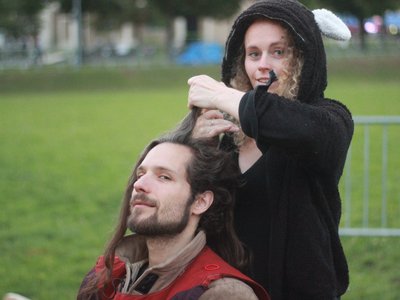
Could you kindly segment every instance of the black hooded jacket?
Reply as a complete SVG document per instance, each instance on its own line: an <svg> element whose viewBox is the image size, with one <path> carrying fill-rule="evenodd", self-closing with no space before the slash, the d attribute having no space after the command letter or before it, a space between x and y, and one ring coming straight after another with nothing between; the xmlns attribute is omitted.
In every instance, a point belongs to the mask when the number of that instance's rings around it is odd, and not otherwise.
<svg viewBox="0 0 400 300"><path fill-rule="evenodd" d="M265 240L268 245L268 250L265 257L258 257L258 261L266 261L265 278L254 278L263 282L273 300L286 299L333 299L343 294L349 285L348 268L338 233L341 210L341 202L338 186L353 133L353 123L351 115L347 108L338 101L324 98L324 91L327 85L326 57L321 34L311 11L298 2L289 0L269 0L257 2L241 14L236 20L226 43L225 56L222 65L222 79L227 86L236 75L236 61L246 30L254 20L261 17L280 21L289 29L294 37L295 46L303 52L304 64L301 74L299 90L297 100L293 101L268 92L262 86L245 94L240 103L239 110L240 124L246 135L254 138L263 154L261 162L257 162L260 175L257 182L252 184L252 192L265 200L262 204L244 211L242 203L252 201L251 197L239 196L236 214L242 216L236 220L240 235L245 241L247 236L255 236L259 242L248 246L255 254ZM268 212L263 221L257 225L266 228L254 228L254 218L263 211Z"/></svg>

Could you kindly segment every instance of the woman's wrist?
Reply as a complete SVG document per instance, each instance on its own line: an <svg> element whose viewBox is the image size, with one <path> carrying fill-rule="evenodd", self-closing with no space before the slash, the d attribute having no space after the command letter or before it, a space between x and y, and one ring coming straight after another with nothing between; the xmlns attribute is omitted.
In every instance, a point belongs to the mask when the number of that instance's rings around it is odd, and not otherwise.
<svg viewBox="0 0 400 300"><path fill-rule="evenodd" d="M216 105L218 109L227 113L231 115L236 119L238 120L239 117L238 112L239 104L241 100L245 93L232 88L228 88L223 92L218 94L216 103L217 102L218 104Z"/></svg>

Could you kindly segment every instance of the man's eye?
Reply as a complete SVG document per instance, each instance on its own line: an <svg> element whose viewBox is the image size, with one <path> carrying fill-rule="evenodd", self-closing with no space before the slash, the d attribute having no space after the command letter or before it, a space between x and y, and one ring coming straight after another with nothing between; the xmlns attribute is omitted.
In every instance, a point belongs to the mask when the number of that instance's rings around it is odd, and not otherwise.
<svg viewBox="0 0 400 300"><path fill-rule="evenodd" d="M280 56L284 55L285 51L282 49L276 49L275 51L274 49L274 53L276 56Z"/></svg>
<svg viewBox="0 0 400 300"><path fill-rule="evenodd" d="M165 180L171 180L171 178L169 176L165 175L160 175L159 178Z"/></svg>
<svg viewBox="0 0 400 300"><path fill-rule="evenodd" d="M258 52L249 52L248 55L250 57L255 58L259 56Z"/></svg>

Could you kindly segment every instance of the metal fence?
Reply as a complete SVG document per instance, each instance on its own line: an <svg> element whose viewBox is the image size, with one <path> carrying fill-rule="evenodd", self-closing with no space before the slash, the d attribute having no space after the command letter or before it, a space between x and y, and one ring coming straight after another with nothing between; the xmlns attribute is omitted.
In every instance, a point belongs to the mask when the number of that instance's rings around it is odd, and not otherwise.
<svg viewBox="0 0 400 300"><path fill-rule="evenodd" d="M341 185L341 190L343 202L343 210L340 235L363 236L400 236L400 116L354 116L355 131L352 143L349 150Z"/></svg>

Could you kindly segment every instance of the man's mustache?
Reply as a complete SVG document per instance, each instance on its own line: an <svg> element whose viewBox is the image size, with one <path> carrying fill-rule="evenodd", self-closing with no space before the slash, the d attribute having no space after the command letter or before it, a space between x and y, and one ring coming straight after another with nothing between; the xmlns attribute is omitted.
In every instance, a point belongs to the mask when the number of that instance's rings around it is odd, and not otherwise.
<svg viewBox="0 0 400 300"><path fill-rule="evenodd" d="M143 193L138 193L131 197L130 204L133 205L138 204L142 204L150 206L157 206L157 201Z"/></svg>

